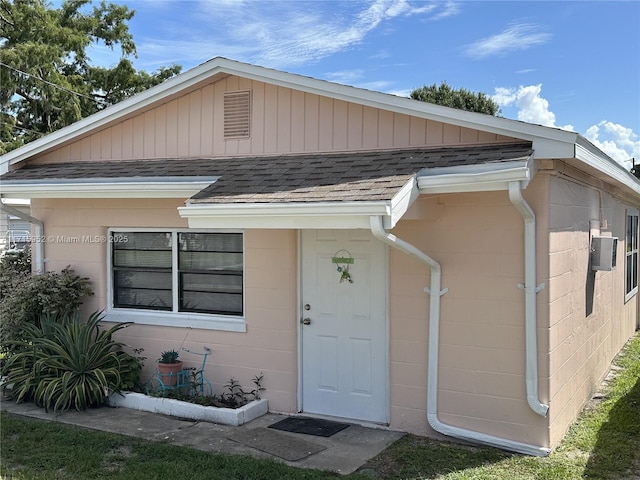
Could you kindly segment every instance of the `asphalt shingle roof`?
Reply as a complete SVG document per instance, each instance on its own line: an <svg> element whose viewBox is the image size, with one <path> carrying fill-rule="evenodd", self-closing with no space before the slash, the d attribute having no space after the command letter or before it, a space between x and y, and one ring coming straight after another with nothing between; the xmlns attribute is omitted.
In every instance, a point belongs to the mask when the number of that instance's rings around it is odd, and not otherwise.
<svg viewBox="0 0 640 480"><path fill-rule="evenodd" d="M190 203L267 203L390 200L420 169L504 162L527 158L533 153L531 143L522 143L458 147L430 148L323 154L319 153L291 155L225 158L202 158L120 161L96 161L24 166L0 177L0 182L38 183L49 181L148 178L152 177L219 176L218 180L192 197Z"/></svg>

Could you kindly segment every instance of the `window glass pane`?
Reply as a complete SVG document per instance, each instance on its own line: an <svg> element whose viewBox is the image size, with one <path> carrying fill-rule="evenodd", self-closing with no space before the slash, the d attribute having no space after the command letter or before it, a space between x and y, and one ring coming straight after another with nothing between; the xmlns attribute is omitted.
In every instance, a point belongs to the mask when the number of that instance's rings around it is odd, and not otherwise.
<svg viewBox="0 0 640 480"><path fill-rule="evenodd" d="M182 273L181 278L183 291L213 292L242 293L243 281L242 276L236 275L222 275L202 274Z"/></svg>
<svg viewBox="0 0 640 480"><path fill-rule="evenodd" d="M243 249L242 234L206 233L179 233L180 250L185 251L230 252L242 253Z"/></svg>
<svg viewBox="0 0 640 480"><path fill-rule="evenodd" d="M172 264L172 251L151 251L129 250L116 250L114 253L114 267L140 267L163 268L171 268Z"/></svg>
<svg viewBox="0 0 640 480"><path fill-rule="evenodd" d="M626 222L626 256L625 271L625 289L627 294L631 293L638 285L638 214L634 212L635 213L627 213Z"/></svg>
<svg viewBox="0 0 640 480"><path fill-rule="evenodd" d="M184 292L182 300L182 311L224 314L233 315L242 315L242 294L212 293L190 292Z"/></svg>
<svg viewBox="0 0 640 480"><path fill-rule="evenodd" d="M199 252L184 252L180 251L179 256L180 270L224 271L231 271L242 272L243 264L242 253Z"/></svg>
<svg viewBox="0 0 640 480"><path fill-rule="evenodd" d="M115 250L171 250L172 234L168 232L118 232L113 235L118 237L118 241L113 244Z"/></svg>
<svg viewBox="0 0 640 480"><path fill-rule="evenodd" d="M126 270L118 270L114 272L115 283L118 288L125 287L153 289L171 290L172 284L172 279L171 272L157 272L143 271L145 272Z"/></svg>
<svg viewBox="0 0 640 480"><path fill-rule="evenodd" d="M114 294L113 303L115 307L151 309L160 310L172 310L173 306L172 283L172 234L167 232L118 232L113 234L118 241L113 241L113 288Z"/></svg>
<svg viewBox="0 0 640 480"><path fill-rule="evenodd" d="M179 233L179 251L178 258L180 274L180 311L202 312L235 315L243 315L243 245L242 234L204 233Z"/></svg>
<svg viewBox="0 0 640 480"><path fill-rule="evenodd" d="M172 297L171 290L152 290L133 288L118 288L115 292L114 306L119 307L138 308L158 310L172 310Z"/></svg>

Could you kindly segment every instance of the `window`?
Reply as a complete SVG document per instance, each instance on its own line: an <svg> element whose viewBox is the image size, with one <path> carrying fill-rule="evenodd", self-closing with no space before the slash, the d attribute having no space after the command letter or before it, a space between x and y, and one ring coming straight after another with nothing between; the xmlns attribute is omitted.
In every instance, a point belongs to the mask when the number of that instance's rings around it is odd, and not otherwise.
<svg viewBox="0 0 640 480"><path fill-rule="evenodd" d="M239 316L243 316L243 233L220 233L164 231L119 231L111 233L112 257L112 307L145 310Z"/></svg>
<svg viewBox="0 0 640 480"><path fill-rule="evenodd" d="M626 219L626 252L625 274L626 276L625 285L626 301L637 293L638 287L638 211L633 209L628 209Z"/></svg>

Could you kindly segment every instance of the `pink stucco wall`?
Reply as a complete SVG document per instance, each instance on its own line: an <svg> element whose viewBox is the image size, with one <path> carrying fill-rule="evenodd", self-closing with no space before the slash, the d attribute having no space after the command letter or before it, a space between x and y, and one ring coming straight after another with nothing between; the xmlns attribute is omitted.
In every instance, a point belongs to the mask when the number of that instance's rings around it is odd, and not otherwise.
<svg viewBox="0 0 640 480"><path fill-rule="evenodd" d="M442 287L449 290L442 298L440 358L438 399L440 419L446 423L526 443L555 447L608 370L610 362L634 331L637 315L637 296L624 303L624 228L626 204L606 191L545 170L539 173L523 194L537 215L537 281L546 285L537 295L539 398L550 406L548 419L534 414L527 405L525 390L524 293L517 285L523 281L523 221L505 191L421 196L392 232L424 251L442 264ZM148 358L144 376L151 376L158 353L168 348L209 346L215 351L206 374L213 379L218 392L231 375L250 388L252 376L264 371L264 386L272 410L293 413L298 407L298 233L294 230L246 230L245 235L245 303L246 333L135 324L119 336L130 346L144 349ZM47 270L60 270L68 265L92 279L96 294L85 307L86 312L107 307L107 244L72 241L80 236L105 236L109 227L146 227L187 228L175 209L182 203L176 200L33 200L32 213L45 223ZM429 271L420 261L389 248L389 288L390 428L432 436L426 417L429 300L423 289L429 284ZM614 272L588 273L589 233L591 220L600 220L602 233L619 236L618 267ZM584 284L593 276L592 307L588 307Z"/></svg>
<svg viewBox="0 0 640 480"><path fill-rule="evenodd" d="M252 387L251 379L260 372L264 373L265 398L269 398L272 411L296 412L297 366L296 298L297 292L297 232L289 230L251 230L245 232L245 307L246 333L226 332L204 329L135 325L126 330L117 337L133 348L144 348L144 356L148 357L142 379L150 378L155 368L155 361L162 350L186 348L200 352L205 344L214 350L206 373L214 382L214 387L219 393L232 375L246 387ZM178 216L176 209L181 202L171 200L33 200L31 214L45 223L45 257L50 259L46 264L47 271L57 271L70 266L78 273L91 279L95 293L85 306L85 313L107 308L107 267L108 243L83 241L83 237L98 237L106 234L109 227L156 228L186 228L186 222ZM189 354L183 353L183 360L189 360ZM194 365L201 360L194 356Z"/></svg>
<svg viewBox="0 0 640 480"><path fill-rule="evenodd" d="M449 290L441 299L440 356L438 403L440 420L452 425L536 445L547 445L546 421L528 408L525 391L524 324L524 295L517 285L523 281L523 220L504 191L421 197L407 215L414 220L403 220L392 233L416 246L440 263L442 268L442 287ZM426 386L429 299L423 288L429 284L429 270L411 257L393 250L390 257L391 373L391 417L393 427L419 434L433 434L426 420ZM540 350L541 376L546 372L544 350ZM540 392L545 396L544 381ZM534 187L525 194L529 198Z"/></svg>
<svg viewBox="0 0 640 480"><path fill-rule="evenodd" d="M637 316L637 294L625 303L625 234L626 208L630 205L612 195L612 189L573 170L572 175L553 175L549 177L550 196L548 234L549 238L549 277L548 284L549 306L549 381L550 399L549 424L551 445L558 443L607 373L612 360L633 333ZM590 234L619 237L616 270L592 272L589 264Z"/></svg>

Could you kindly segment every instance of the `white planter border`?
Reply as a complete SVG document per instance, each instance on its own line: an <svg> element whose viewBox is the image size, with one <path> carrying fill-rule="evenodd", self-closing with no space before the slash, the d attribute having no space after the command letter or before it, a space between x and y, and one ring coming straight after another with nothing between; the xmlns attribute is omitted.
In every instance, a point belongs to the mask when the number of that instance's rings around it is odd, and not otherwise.
<svg viewBox="0 0 640 480"><path fill-rule="evenodd" d="M114 393L109 398L109 405L112 406L163 414L177 417L228 425L237 426L241 425L268 413L268 400L264 399L252 401L244 406L236 409L204 406L168 398L154 397L140 393L130 392L124 392L120 394Z"/></svg>

